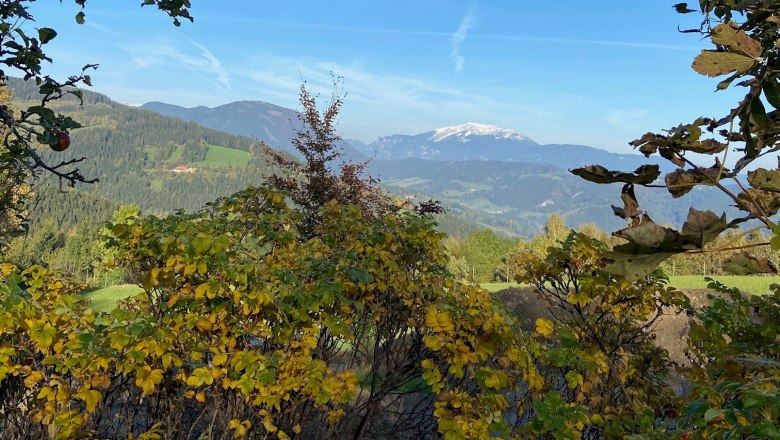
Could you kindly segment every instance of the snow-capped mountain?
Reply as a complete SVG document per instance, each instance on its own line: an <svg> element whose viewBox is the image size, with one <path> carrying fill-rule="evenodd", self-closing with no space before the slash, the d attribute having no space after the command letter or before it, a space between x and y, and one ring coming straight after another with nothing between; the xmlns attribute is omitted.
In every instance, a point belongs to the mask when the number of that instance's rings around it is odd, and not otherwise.
<svg viewBox="0 0 780 440"><path fill-rule="evenodd" d="M448 138L453 137L464 143L469 141L475 137L492 137L495 139L508 139L517 141L534 143L531 139L524 135L513 130L501 128L491 125L468 122L460 125L441 128L434 130L430 140L434 142L440 142Z"/></svg>
<svg viewBox="0 0 780 440"><path fill-rule="evenodd" d="M397 135L382 137L367 146L363 145L354 145L368 156L381 160L386 159L393 160L409 158L417 158L448 161L479 160L491 160L555 165L567 169L598 163L608 168L632 170L640 165L646 163L646 159L637 154L616 154L601 149L579 145L563 145L559 144L541 145L524 135L514 130L483 124L469 122L464 124L437 129L416 135Z"/></svg>
<svg viewBox="0 0 780 440"><path fill-rule="evenodd" d="M345 140L341 145L348 159L360 161L370 158L378 160L392 160L414 158L445 161L486 160L548 164L568 169L595 164L600 164L610 169L631 170L648 162L640 155L611 153L601 149L579 145L541 145L518 131L486 124L468 122L463 124L440 128L416 135L393 135L380 138L368 145L356 140ZM240 101L213 108L204 107L186 108L157 102L147 103L143 107L163 114L197 122L208 127L235 134L255 137L274 147L297 154L290 141L299 122L295 111L264 102L254 101Z"/></svg>
<svg viewBox="0 0 780 440"><path fill-rule="evenodd" d="M512 160L518 150L539 145L521 133L512 130L489 125L469 122L464 124L436 129L428 132L412 136L408 135L396 135L379 138L362 151L372 157L375 153L377 159L398 159L410 157L414 157L438 160Z"/></svg>

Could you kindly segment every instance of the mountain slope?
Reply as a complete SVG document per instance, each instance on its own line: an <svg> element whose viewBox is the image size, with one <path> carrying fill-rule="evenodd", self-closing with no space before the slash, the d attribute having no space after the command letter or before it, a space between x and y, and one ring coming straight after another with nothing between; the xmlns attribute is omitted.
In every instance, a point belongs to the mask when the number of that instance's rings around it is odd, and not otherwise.
<svg viewBox="0 0 780 440"><path fill-rule="evenodd" d="M297 156L298 154L291 142L297 130L301 128L301 123L298 117L299 113L291 109L260 101L239 101L212 108L202 106L187 108L160 102L151 102L144 104L142 108L165 115L188 121L192 121L210 128L241 136L247 136L261 141L277 149L291 152ZM346 156L355 161L366 160L365 156L347 142L342 142L341 146Z"/></svg>
<svg viewBox="0 0 780 440"><path fill-rule="evenodd" d="M413 158L394 161L375 161L370 164L370 171L395 193L407 197L420 196L438 199L454 212L473 221L515 233L530 235L539 232L549 216L554 213L562 215L569 226L578 226L584 223L595 223L605 230L614 230L624 225L622 221L613 215L610 205L620 203L620 184L600 185L585 181L563 169L550 165L493 161L437 161ZM707 188L697 188L682 200L673 200L664 189L637 188L637 195L641 206L653 207L649 213L654 220L662 224L680 225L684 220L689 206L693 204L719 213L728 209L729 200L720 192Z"/></svg>
<svg viewBox="0 0 780 440"><path fill-rule="evenodd" d="M297 122L297 112L289 109L265 102L257 101L239 101L212 108L202 106L191 108L187 108L160 102L152 102L144 104L141 108L154 111L161 114L199 123L206 127L242 136L253 137L275 147L288 149L290 140L294 135L293 124Z"/></svg>
<svg viewBox="0 0 780 440"><path fill-rule="evenodd" d="M218 197L228 195L252 184L258 184L267 167L263 159L263 150L257 141L207 128L195 123L116 103L106 96L85 91L83 107L73 99L65 99L53 104L56 110L72 116L85 127L71 132L71 146L66 152L56 153L43 146L39 152L50 164L81 157L88 158L77 165L84 176L100 179L99 184L79 185L78 189L106 199L124 203L135 203L147 211L164 213L179 209L196 210ZM21 106L38 97L35 85L13 79L8 85L14 92L14 100ZM225 156L224 151L232 152L243 160L224 163L213 157L215 151ZM191 167L192 173L176 173L172 171L176 166ZM229 165L246 164L238 168Z"/></svg>

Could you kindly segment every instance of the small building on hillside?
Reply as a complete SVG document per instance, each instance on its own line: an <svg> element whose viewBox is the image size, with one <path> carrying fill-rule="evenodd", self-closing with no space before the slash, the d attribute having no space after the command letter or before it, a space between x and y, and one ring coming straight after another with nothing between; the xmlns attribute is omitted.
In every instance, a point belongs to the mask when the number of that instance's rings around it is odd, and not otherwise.
<svg viewBox="0 0 780 440"><path fill-rule="evenodd" d="M195 167L186 167L182 165L178 166L170 171L178 174L185 173L193 173L197 172L198 169Z"/></svg>

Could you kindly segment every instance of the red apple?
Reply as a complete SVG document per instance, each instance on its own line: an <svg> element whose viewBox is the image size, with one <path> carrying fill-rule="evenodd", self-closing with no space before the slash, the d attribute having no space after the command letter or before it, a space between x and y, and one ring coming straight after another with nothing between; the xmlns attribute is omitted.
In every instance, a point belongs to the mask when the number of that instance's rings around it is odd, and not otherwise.
<svg viewBox="0 0 780 440"><path fill-rule="evenodd" d="M61 132L57 134L57 142L49 146L52 150L60 152L66 150L70 145L70 138L67 132Z"/></svg>

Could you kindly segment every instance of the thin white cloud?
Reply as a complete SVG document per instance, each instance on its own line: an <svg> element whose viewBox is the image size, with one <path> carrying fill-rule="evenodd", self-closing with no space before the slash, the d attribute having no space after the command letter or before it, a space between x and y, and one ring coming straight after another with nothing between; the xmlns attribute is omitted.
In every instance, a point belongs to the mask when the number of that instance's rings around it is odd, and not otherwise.
<svg viewBox="0 0 780 440"><path fill-rule="evenodd" d="M439 127L463 123L474 119L476 115L497 125L522 131L549 127L551 121L561 119L565 110L573 105L570 99L551 98L542 108L533 98L525 96L511 96L482 84L467 88L458 88L434 78L415 77L369 69L359 63L344 64L325 60L285 57L268 53L248 61L263 67L244 71L235 70L234 74L248 77L240 82L251 89L252 96L246 98L268 101L290 108L298 108L297 97L301 81L305 80L310 91L327 99L332 91L332 72L344 77L344 89L347 94L342 115L345 135L371 141L377 136L394 133L417 134Z"/></svg>
<svg viewBox="0 0 780 440"><path fill-rule="evenodd" d="M201 50L201 55L206 62L206 64L196 64L195 68L199 67L206 71L216 75L216 80L227 89L231 89L231 83L229 74L222 64L208 48L198 43L192 43Z"/></svg>
<svg viewBox="0 0 780 440"><path fill-rule="evenodd" d="M447 38L451 40L458 35L446 32L359 26L337 25L309 22L281 21L242 17L226 17L210 16L205 19L226 22L251 23L259 25L273 26L309 30L316 30L347 33L380 34L415 36L438 38ZM615 40L582 39L521 35L499 34L484 34L469 32L473 27L473 21L466 32L468 38L478 40L520 42L532 42L592 46L606 46L675 51L700 51L701 47L689 45L677 45L637 41ZM470 14L463 18L473 20L473 16Z"/></svg>
<svg viewBox="0 0 780 440"><path fill-rule="evenodd" d="M473 15L469 12L463 18L456 32L450 38L451 51L449 56L453 61L455 65L455 71L458 72L462 71L464 66L465 60L460 51L462 43L464 42L468 34L469 30L471 30L473 26Z"/></svg>
<svg viewBox="0 0 780 440"><path fill-rule="evenodd" d="M579 39L575 39L543 37L520 36L497 34L471 34L469 38L493 41L531 42L593 46L606 46L636 48L659 50L682 51L697 51L701 49L700 47L681 45L675 45L652 43L627 41L607 40Z"/></svg>
<svg viewBox="0 0 780 440"><path fill-rule="evenodd" d="M199 54L186 53L173 44L141 44L123 45L122 48L128 53L133 64L136 68L143 69L158 66L175 65L184 67L192 71L221 88L227 90L231 89L231 79L228 71L214 54L206 46L190 40L190 44L199 50Z"/></svg>

